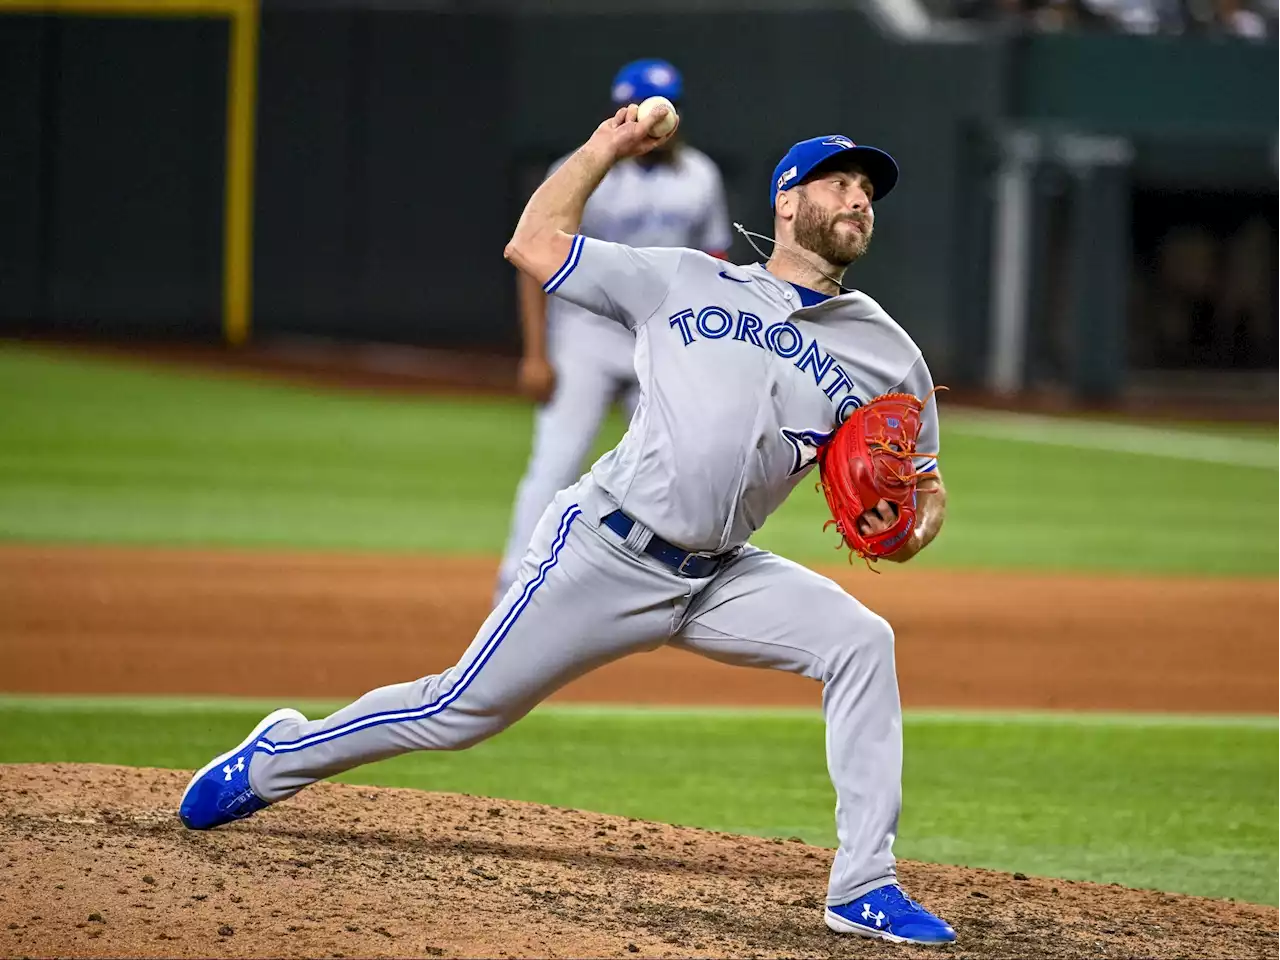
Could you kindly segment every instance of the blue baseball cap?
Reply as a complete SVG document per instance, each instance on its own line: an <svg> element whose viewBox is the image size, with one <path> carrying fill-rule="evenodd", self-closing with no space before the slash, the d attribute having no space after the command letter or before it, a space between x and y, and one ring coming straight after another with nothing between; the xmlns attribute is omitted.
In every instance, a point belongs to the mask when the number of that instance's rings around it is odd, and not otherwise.
<svg viewBox="0 0 1280 960"><path fill-rule="evenodd" d="M859 145L843 135L826 135L801 141L793 145L775 168L770 193L770 208L774 209L777 191L788 190L802 182L814 169L833 157L847 155L854 158L872 183L875 200L880 200L892 190L898 180L899 170L897 163L889 154L875 147Z"/></svg>
<svg viewBox="0 0 1280 960"><path fill-rule="evenodd" d="M676 68L664 60L651 58L633 61L623 66L613 80L611 95L615 105L638 103L652 96L663 96L674 102L679 102L683 91L682 76Z"/></svg>

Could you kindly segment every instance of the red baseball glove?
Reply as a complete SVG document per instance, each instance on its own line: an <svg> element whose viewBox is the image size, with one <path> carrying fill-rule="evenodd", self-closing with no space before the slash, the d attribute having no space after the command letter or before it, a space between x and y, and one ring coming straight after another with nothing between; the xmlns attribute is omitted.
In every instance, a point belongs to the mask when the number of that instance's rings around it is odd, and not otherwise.
<svg viewBox="0 0 1280 960"><path fill-rule="evenodd" d="M817 456L822 488L833 517L824 527L834 524L851 552L863 558L869 564L900 549L914 529L916 517L916 487L921 474L916 471L912 457L935 455L915 449L921 428L921 411L927 402L907 393L883 394L856 410L819 449ZM858 518L882 499L896 506L897 520L888 530L865 537L858 529Z"/></svg>

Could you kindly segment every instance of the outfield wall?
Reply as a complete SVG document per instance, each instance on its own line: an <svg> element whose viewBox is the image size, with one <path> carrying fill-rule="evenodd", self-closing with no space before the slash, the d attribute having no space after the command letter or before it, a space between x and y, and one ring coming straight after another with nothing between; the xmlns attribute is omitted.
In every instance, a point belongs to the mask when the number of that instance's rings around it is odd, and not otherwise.
<svg viewBox="0 0 1280 960"><path fill-rule="evenodd" d="M608 79L621 61L659 51L683 67L689 92L683 105L689 137L722 164L734 217L761 230L768 226L767 185L775 158L796 138L836 129L891 148L904 167L904 187L882 209L876 244L859 274L916 336L940 376L958 384L982 381L990 364L991 198L1001 161L1001 132L1014 127L1053 137L1064 131L1121 138L1130 159L1115 175L1068 169L1073 226L1059 255L1075 265L1062 276L1061 317L1031 316L1030 365L1098 395L1115 391L1123 380L1130 186L1207 185L1238 191L1275 191L1276 44L1124 37L982 38L906 45L885 39L855 11L535 15L489 6L479 13L268 2L262 10L253 217L253 329L257 335L303 334L515 350L513 276L500 251L524 198L549 161L584 138L605 108ZM0 219L0 331L217 338L222 324L227 21L217 17L158 19L0 14L0 124L0 181L10 186L10 214ZM1053 350L1047 330L1054 321L1070 327L1066 360L1036 365L1036 354ZM755 257L741 241L733 256Z"/></svg>

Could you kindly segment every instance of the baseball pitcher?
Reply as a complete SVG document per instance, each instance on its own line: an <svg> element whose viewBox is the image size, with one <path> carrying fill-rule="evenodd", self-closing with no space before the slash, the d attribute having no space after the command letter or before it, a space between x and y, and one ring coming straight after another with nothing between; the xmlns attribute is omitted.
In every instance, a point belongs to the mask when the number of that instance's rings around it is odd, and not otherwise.
<svg viewBox="0 0 1280 960"><path fill-rule="evenodd" d="M633 104L618 110L532 196L505 251L507 258L551 295L617 324L634 336L639 403L624 439L575 484L558 493L540 519L512 583L457 664L436 675L380 688L319 721L287 708L266 716L244 740L194 774L178 810L189 829L208 829L252 814L322 778L407 751L462 749L497 734L567 682L614 659L667 644L726 663L791 671L821 683L838 838L823 915L831 930L897 942L944 943L955 939L953 928L909 898L897 883L893 848L901 800L902 728L891 626L830 580L746 541L816 466L840 536L868 562L908 560L931 542L944 522L945 492L937 469L938 419L929 369L910 336L868 295L843 286L846 268L866 252L874 228L873 204L893 190L899 170L889 154L834 134L801 141L783 157L769 186L776 246L765 265L736 266L689 248L641 248L585 237L578 231L590 196L617 164L665 145L654 133L668 111L640 112Z"/></svg>
<svg viewBox="0 0 1280 960"><path fill-rule="evenodd" d="M518 295L525 352L518 372L522 391L538 402L531 456L517 492L508 538L497 579L495 603L509 590L537 522L555 494L577 480L607 410L616 398L621 401L629 418L634 411L638 387L632 360L635 341L626 328L566 298L548 297L534 277L520 273ZM732 243L721 176L712 159L677 138L646 154L622 160L611 169L587 203L578 232L585 236L637 247L691 247L722 257ZM649 58L624 65L614 79L611 94L616 107L639 103L652 96L664 96L678 105L684 89L681 75L669 62Z"/></svg>

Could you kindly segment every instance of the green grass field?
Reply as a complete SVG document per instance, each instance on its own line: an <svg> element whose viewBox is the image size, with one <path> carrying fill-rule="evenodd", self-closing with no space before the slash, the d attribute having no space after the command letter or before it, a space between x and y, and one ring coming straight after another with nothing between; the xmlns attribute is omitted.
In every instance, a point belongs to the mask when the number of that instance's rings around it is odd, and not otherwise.
<svg viewBox="0 0 1280 960"><path fill-rule="evenodd" d="M512 493L527 454L532 413L525 403L495 399L393 399L215 377L0 345L0 541L212 545L497 554L505 534ZM904 815L896 850L906 857L1277 903L1277 726L1275 717L1233 719L951 714L908 717ZM1277 576L1277 443L1275 430L1112 426L947 412L944 401L943 467L952 499L947 530L919 562L935 566L1264 576ZM811 713L586 709L542 708L505 735L462 754L416 755L353 772L349 780L519 798L728 830L832 843L832 792L823 766L821 718ZM264 710L261 704L96 701L0 697L0 761L92 761L192 768L239 739ZM803 488L755 539L807 563L842 560L820 528L826 511L819 495ZM1225 510L1214 490L1231 489L1226 518L1210 522L1206 542L1191 542L1184 532ZM615 421L600 444L621 433Z"/></svg>
<svg viewBox="0 0 1280 960"><path fill-rule="evenodd" d="M10 347L0 354L0 537L9 540L275 546L497 554L505 538L511 498L529 450L531 407L515 400L440 398L391 399L232 379L200 378L177 372ZM1095 450L1080 448L1092 435L1075 425L945 415L942 464L951 497L946 531L918 562L923 565L1273 575L1277 573L1277 438L1274 430L1264 434L1137 428L1108 431ZM825 501L805 484L762 530L755 542L805 562L839 562L833 534L822 535ZM1186 531L1205 517L1207 490L1222 490L1229 477L1230 511L1244 520L1214 523L1206 541L1188 539ZM622 430L615 419L600 443L611 444Z"/></svg>

